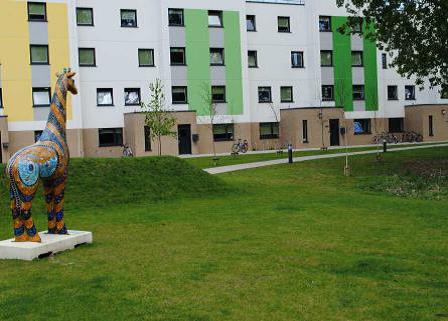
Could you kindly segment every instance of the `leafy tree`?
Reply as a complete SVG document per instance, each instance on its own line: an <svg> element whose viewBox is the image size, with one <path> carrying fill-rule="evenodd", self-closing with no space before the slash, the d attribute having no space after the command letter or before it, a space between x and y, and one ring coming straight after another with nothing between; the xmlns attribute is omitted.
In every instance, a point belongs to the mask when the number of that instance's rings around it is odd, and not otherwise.
<svg viewBox="0 0 448 321"><path fill-rule="evenodd" d="M354 27L359 24L361 15L366 20L367 26L374 22L375 28L367 28L362 32L366 38L376 41L379 49L387 51L392 59L390 66L395 67L402 76L408 77L415 76L419 85L423 85L426 78L432 87L440 85L446 89L448 85L448 0L336 0L338 7L344 6L350 15L347 24L338 30L342 32L356 32Z"/></svg>
<svg viewBox="0 0 448 321"><path fill-rule="evenodd" d="M158 152L159 156L162 155L162 142L161 140L162 136L167 136L176 137L176 133L171 130L176 125L176 120L171 111L167 110L165 106L165 101L164 88L160 79L157 79L149 85L150 93L150 99L149 103L142 102L141 105L142 110L145 114L145 125L150 128L148 140L149 139L153 140L158 139Z"/></svg>

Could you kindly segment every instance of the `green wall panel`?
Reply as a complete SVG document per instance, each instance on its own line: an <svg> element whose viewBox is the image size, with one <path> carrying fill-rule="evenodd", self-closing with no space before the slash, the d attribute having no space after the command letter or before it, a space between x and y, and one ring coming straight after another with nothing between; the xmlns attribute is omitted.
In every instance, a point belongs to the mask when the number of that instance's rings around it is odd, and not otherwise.
<svg viewBox="0 0 448 321"><path fill-rule="evenodd" d="M378 78L377 51L376 44L368 39L364 39L364 61L365 95L365 102L367 111L378 111ZM367 28L365 30L369 28L373 28L373 25L366 25L365 22L363 28Z"/></svg>
<svg viewBox="0 0 448 321"><path fill-rule="evenodd" d="M185 12L186 55L188 95L189 107L192 110L196 110L199 116L208 115L208 108L203 98L206 90L211 92L210 67L210 48L208 24L208 13L206 10L186 9Z"/></svg>
<svg viewBox="0 0 448 321"><path fill-rule="evenodd" d="M352 73L351 50L351 36L341 34L336 30L347 21L347 17L332 17L333 43L334 78L335 100L336 106L343 106L345 111L353 111L353 92Z"/></svg>
<svg viewBox="0 0 448 321"><path fill-rule="evenodd" d="M231 11L226 11L223 13L224 25L225 62L226 68L226 96L228 107L227 111L229 115L236 115L243 114L243 92L242 69L241 47L240 26L240 17L239 12Z"/></svg>

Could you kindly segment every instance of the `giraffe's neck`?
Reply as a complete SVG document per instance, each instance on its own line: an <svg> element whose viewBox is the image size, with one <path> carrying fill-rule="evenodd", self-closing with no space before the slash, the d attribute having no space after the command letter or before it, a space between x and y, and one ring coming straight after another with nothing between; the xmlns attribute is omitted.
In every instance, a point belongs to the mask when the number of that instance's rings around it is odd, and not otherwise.
<svg viewBox="0 0 448 321"><path fill-rule="evenodd" d="M51 101L50 112L46 126L43 135L46 139L53 138L48 140L54 140L54 138L62 138L65 144L66 142L66 106L67 90L63 83L63 77L59 77L55 86L53 96Z"/></svg>

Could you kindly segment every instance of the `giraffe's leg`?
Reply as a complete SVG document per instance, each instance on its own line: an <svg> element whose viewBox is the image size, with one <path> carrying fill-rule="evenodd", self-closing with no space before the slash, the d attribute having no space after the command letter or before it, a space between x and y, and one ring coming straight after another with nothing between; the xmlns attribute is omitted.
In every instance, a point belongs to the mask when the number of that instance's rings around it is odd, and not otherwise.
<svg viewBox="0 0 448 321"><path fill-rule="evenodd" d="M26 231L25 233L25 228L24 223L20 215L20 209L17 205L17 204L12 187L11 189L10 196L11 202L10 206L12 214L13 221L14 227L14 233L15 241L18 242L24 242L28 241L28 237Z"/></svg>
<svg viewBox="0 0 448 321"><path fill-rule="evenodd" d="M32 218L31 213L31 200L28 202L23 202L21 205L21 217L23 221L25 228L28 240L26 241L31 242L41 242L41 239L38 233Z"/></svg>
<svg viewBox="0 0 448 321"><path fill-rule="evenodd" d="M65 224L64 219L64 201L65 183L65 179L64 179L60 181L58 185L54 187L53 191L54 195L53 194L54 200L54 210L56 218L56 227L55 234L68 234L68 231Z"/></svg>
<svg viewBox="0 0 448 321"><path fill-rule="evenodd" d="M56 228L56 217L54 209L54 203L53 186L53 182L51 181L44 181L44 194L46 205L47 210L48 226L48 234L55 234Z"/></svg>

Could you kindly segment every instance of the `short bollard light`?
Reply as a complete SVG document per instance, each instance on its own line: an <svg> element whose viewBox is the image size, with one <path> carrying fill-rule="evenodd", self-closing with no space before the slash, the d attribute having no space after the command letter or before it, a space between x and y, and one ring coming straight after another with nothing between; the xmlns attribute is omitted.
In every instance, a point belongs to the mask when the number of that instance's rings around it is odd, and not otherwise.
<svg viewBox="0 0 448 321"><path fill-rule="evenodd" d="M294 163L293 162L293 149L292 144L289 144L288 147L288 159L290 164Z"/></svg>
<svg viewBox="0 0 448 321"><path fill-rule="evenodd" d="M383 152L386 153L387 151L387 142L384 138L383 140Z"/></svg>

